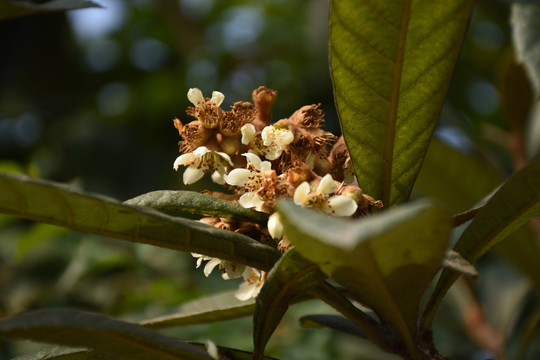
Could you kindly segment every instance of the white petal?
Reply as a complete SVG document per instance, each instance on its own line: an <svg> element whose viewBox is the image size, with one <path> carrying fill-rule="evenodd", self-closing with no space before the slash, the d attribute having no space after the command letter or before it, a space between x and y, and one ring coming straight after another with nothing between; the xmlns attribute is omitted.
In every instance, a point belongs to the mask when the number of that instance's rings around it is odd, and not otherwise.
<svg viewBox="0 0 540 360"><path fill-rule="evenodd" d="M326 174L320 181L316 191L319 194L323 194L327 195L333 193L337 186L331 175L332 174Z"/></svg>
<svg viewBox="0 0 540 360"><path fill-rule="evenodd" d="M187 95L188 99L193 105L201 107L204 102L205 102L204 97L200 89L196 88L190 88Z"/></svg>
<svg viewBox="0 0 540 360"><path fill-rule="evenodd" d="M223 185L225 182L224 177L224 173L217 170L212 173L211 178L213 182L219 184Z"/></svg>
<svg viewBox="0 0 540 360"><path fill-rule="evenodd" d="M189 185L194 183L201 179L204 175L204 172L200 169L195 166L191 165L191 166L187 167L184 172L183 175L183 181L185 185Z"/></svg>
<svg viewBox="0 0 540 360"><path fill-rule="evenodd" d="M225 96L224 95L224 94L218 91L213 91L211 100L210 101L219 107L223 101Z"/></svg>
<svg viewBox="0 0 540 360"><path fill-rule="evenodd" d="M249 123L242 126L241 131L242 137L241 141L243 145L247 145L256 138L255 137L256 130L253 124Z"/></svg>
<svg viewBox="0 0 540 360"><path fill-rule="evenodd" d="M208 340L206 342L206 350L207 352L213 359L218 360L219 360L219 355L217 347L212 341Z"/></svg>
<svg viewBox="0 0 540 360"><path fill-rule="evenodd" d="M283 150L280 148L276 146L272 146L267 149L269 151L265 154L265 158L269 160L276 160L281 154Z"/></svg>
<svg viewBox="0 0 540 360"><path fill-rule="evenodd" d="M249 178L252 174L251 170L239 168L238 169L234 169L230 171L228 175L224 175L224 179L227 184L234 186L242 186L249 181Z"/></svg>
<svg viewBox="0 0 540 360"><path fill-rule="evenodd" d="M281 239L283 236L283 232L284 230L282 222L281 224L279 213L275 213L270 216L267 224L268 230L273 239Z"/></svg>
<svg viewBox="0 0 540 360"><path fill-rule="evenodd" d="M261 135L261 137L265 146L268 146L273 142L275 129L274 128L273 126L267 126L262 130Z"/></svg>
<svg viewBox="0 0 540 360"><path fill-rule="evenodd" d="M310 191L310 186L308 182L302 182L296 189L294 193L293 200L296 205L302 205L307 201L307 197Z"/></svg>
<svg viewBox="0 0 540 360"><path fill-rule="evenodd" d="M231 279L241 277L246 267L245 265L230 261L225 261L223 265L223 267L229 279Z"/></svg>
<svg viewBox="0 0 540 360"><path fill-rule="evenodd" d="M197 157L192 153L188 153L186 154L180 155L175 161L173 165L174 170L178 170L178 168L180 165L184 166L187 164L192 162Z"/></svg>
<svg viewBox="0 0 540 360"><path fill-rule="evenodd" d="M254 207L256 210L260 211L261 206L264 204L264 201L258 196L256 192L247 192L240 197L238 201L240 205L246 208L250 208Z"/></svg>
<svg viewBox="0 0 540 360"><path fill-rule="evenodd" d="M195 150L193 152L194 155L199 158L206 154L207 153L211 151L206 147L204 146L200 146Z"/></svg>
<svg viewBox="0 0 540 360"><path fill-rule="evenodd" d="M222 260L218 258L212 258L205 266L203 272L207 278L216 266L220 265Z"/></svg>
<svg viewBox="0 0 540 360"><path fill-rule="evenodd" d="M294 135L292 131L283 129L284 130L278 130L278 132L275 137L275 142L280 146L286 146L290 144L294 139Z"/></svg>
<svg viewBox="0 0 540 360"><path fill-rule="evenodd" d="M271 170L271 162L267 161L262 161L259 169L261 172L269 170Z"/></svg>
<svg viewBox="0 0 540 360"><path fill-rule="evenodd" d="M243 282L239 287L237 292L234 295L238 300L245 301L257 296L260 289L254 284L250 284L247 282Z"/></svg>
<svg viewBox="0 0 540 360"><path fill-rule="evenodd" d="M331 208L333 215L338 216L349 216L353 215L356 211L358 206L354 200L349 197L342 195L337 195L329 198L329 204Z"/></svg>
<svg viewBox="0 0 540 360"><path fill-rule="evenodd" d="M241 155L245 156L247 158L247 162L253 164L256 169L260 171L261 171L261 161L260 157L253 153L245 153Z"/></svg>
<svg viewBox="0 0 540 360"><path fill-rule="evenodd" d="M232 161L229 155L223 152L214 152L216 153L224 159L232 166L234 166Z"/></svg>

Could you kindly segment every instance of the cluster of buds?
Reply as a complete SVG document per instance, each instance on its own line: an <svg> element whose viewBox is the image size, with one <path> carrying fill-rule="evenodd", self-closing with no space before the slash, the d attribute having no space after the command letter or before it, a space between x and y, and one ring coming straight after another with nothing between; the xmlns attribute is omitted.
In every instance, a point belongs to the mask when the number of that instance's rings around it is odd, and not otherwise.
<svg viewBox="0 0 540 360"><path fill-rule="evenodd" d="M222 185L235 195L231 197L223 195L245 207L270 214L267 226L212 217L200 219L209 225L245 234L263 243L273 246L283 252L290 247L278 214L275 210L278 198L291 198L298 206L315 208L330 215L345 217L359 217L381 208L382 203L365 194L354 184L355 180L349 153L342 137L338 138L323 129L324 113L320 108L320 104L304 106L285 119L271 123L271 107L278 93L264 86L253 91L253 102L235 102L227 112L219 108L225 98L222 93L214 91L211 98L204 97L200 89L189 89L188 98L194 106L188 108L187 114L196 119L184 125L179 119L174 119L174 124L181 137L179 144L181 154L174 163L174 170L184 165L183 181L187 186L201 179L205 173L210 173L212 181ZM224 279L243 277L244 281L236 294L237 298L245 300L257 295L264 282L266 274L256 269L228 261L197 254L192 255L197 258L197 268L206 260L204 272L206 276L218 265Z"/></svg>

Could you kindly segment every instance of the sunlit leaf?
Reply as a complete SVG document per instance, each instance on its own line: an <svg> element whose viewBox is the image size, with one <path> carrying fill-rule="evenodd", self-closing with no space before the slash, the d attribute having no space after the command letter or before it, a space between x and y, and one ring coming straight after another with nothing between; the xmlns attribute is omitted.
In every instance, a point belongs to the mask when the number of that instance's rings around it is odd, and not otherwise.
<svg viewBox="0 0 540 360"><path fill-rule="evenodd" d="M366 336L364 332L357 326L353 322L342 316L334 315L308 315L304 316L300 319L300 323L302 327L313 328L321 328L325 327L352 335L365 338Z"/></svg>
<svg viewBox="0 0 540 360"><path fill-rule="evenodd" d="M478 213L463 233L454 248L468 262L473 263L494 246L522 227L532 219L540 214L540 159L536 159L516 173L505 182ZM441 276L426 308L424 316L427 330L429 329L437 307L448 289L459 275L449 271L443 271Z"/></svg>
<svg viewBox="0 0 540 360"><path fill-rule="evenodd" d="M322 270L356 295L358 301L373 310L384 323L388 324L402 341L411 355L415 354L416 325L420 299L426 288L441 265L449 241L450 229L450 217L444 210L428 202L421 202L401 206L383 213L353 221L327 216L313 210L300 208L287 201L281 201L278 206L285 229L285 233L298 252L307 259L318 264Z"/></svg>
<svg viewBox="0 0 540 360"><path fill-rule="evenodd" d="M215 228L200 222L166 215L151 209L125 205L113 199L98 195L90 194L66 186L21 175L0 173L0 212L87 232L121 239L138 243L143 243L176 250L193 252L234 261L268 271L279 257L278 251L241 234Z"/></svg>
<svg viewBox="0 0 540 360"><path fill-rule="evenodd" d="M254 359L262 359L265 347L272 334L284 315L289 305L294 298L306 292L322 283L327 276L322 272L316 264L311 263L299 255L295 249L290 249L279 260L268 274L266 281L256 301L256 306L254 316L254 327L253 331L254 345Z"/></svg>
<svg viewBox="0 0 540 360"><path fill-rule="evenodd" d="M85 0L51 0L43 2L44 1L14 0L0 0L0 20L26 15L56 11L62 11L89 8L100 8L101 6L93 1Z"/></svg>
<svg viewBox="0 0 540 360"><path fill-rule="evenodd" d="M51 348L42 350L37 353L20 356L13 359L12 360L80 360L115 360L111 357L109 357L102 354L98 354L94 353L90 350L84 349L77 349L61 347Z"/></svg>
<svg viewBox="0 0 540 360"><path fill-rule="evenodd" d="M438 1L413 0L372 1L364 0L333 0L331 4L330 48L331 64L335 98L342 128L360 185L366 193L382 201L388 207L407 200L420 167L438 118L461 47L474 0Z"/></svg>
<svg viewBox="0 0 540 360"><path fill-rule="evenodd" d="M113 356L117 359L135 360L158 359L168 360L179 359L212 359L206 352L172 337L139 326L100 315L74 310L40 310L33 312L18 315L0 322L0 337L6 339L22 340L21 339L92 349L94 353Z"/></svg>
<svg viewBox="0 0 540 360"><path fill-rule="evenodd" d="M142 322L140 325L152 328L162 328L182 325L199 324L233 319L252 315L255 308L255 299L244 301L238 300L234 295L235 291L216 294L197 299L182 305L168 314Z"/></svg>
<svg viewBox="0 0 540 360"><path fill-rule="evenodd" d="M209 195L202 194L191 191L178 191L163 190L159 191L155 191L141 195L124 202L129 205L145 206L171 214L180 214L187 212L210 216L217 216L225 218L231 218L261 223L265 223L268 219L268 214L243 207L237 203L225 200Z"/></svg>

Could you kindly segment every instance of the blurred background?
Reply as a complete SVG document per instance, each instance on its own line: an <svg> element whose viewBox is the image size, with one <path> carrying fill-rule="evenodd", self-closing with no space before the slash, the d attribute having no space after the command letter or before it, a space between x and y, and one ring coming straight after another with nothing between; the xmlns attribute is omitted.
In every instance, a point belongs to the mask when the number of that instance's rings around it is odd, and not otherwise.
<svg viewBox="0 0 540 360"><path fill-rule="evenodd" d="M97 0L104 8L23 17L0 22L0 171L20 172L64 183L123 200L157 189L186 189L171 165L178 155L178 134L171 123L175 116L188 123L186 94L190 87L199 87L207 96L217 89L226 95L223 109L237 101L250 101L252 90L263 84L279 92L272 112L275 120L287 117L305 104L321 103L327 117L326 129L339 135L339 126L334 106L328 62L328 5L326 0L271 0L251 1L229 0ZM189 255L143 246L137 246L1 215L0 220L0 316L48 306L70 306L127 318L142 319L199 296L237 287L237 283L221 281L218 275L207 278L194 269L195 262ZM513 58L507 1L478 0L434 143L413 195L437 197L453 213L464 211L478 202L524 162L527 155L525 123L531 100L528 80ZM303 359L308 348L314 359L362 359L365 352L372 359L389 359L365 342L326 330L299 330L298 313L315 311L320 305L315 302L294 307L269 344L268 354L287 359ZM171 330L183 339L204 341L209 338L222 345L251 350L250 319L229 322ZM461 335L446 335L447 350L457 359L482 359L481 347L456 327ZM0 343L0 359L41 348L27 343ZM198 183L189 190L203 190L207 184ZM227 329L232 326L239 335L232 338ZM462 345L455 349L453 341Z"/></svg>

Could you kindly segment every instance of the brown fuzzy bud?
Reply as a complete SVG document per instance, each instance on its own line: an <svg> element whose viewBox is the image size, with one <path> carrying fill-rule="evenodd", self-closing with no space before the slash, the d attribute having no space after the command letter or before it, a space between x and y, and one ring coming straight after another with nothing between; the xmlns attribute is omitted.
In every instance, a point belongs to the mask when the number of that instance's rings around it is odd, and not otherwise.
<svg viewBox="0 0 540 360"><path fill-rule="evenodd" d="M277 96L277 91L270 89L265 86L262 86L253 91L252 96L257 112L256 119L252 122L258 131L267 126L271 124L271 108Z"/></svg>

